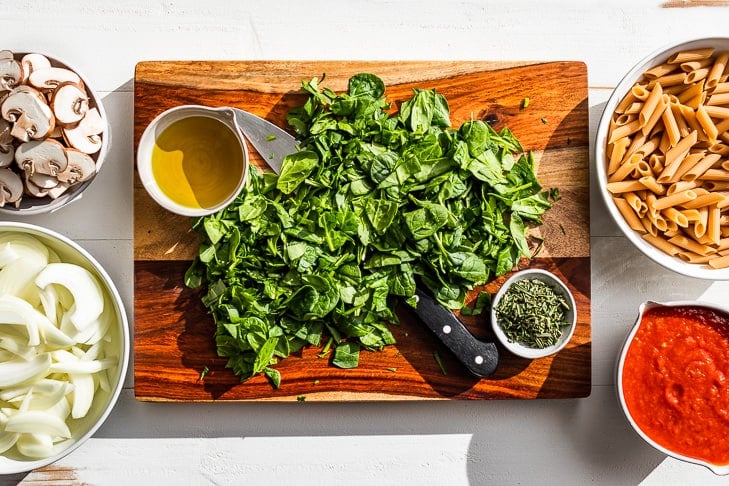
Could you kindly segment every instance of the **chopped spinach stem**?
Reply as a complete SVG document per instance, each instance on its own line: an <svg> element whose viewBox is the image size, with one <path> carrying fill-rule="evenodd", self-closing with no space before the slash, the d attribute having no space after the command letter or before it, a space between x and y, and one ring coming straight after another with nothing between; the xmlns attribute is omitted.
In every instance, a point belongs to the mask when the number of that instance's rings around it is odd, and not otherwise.
<svg viewBox="0 0 729 486"><path fill-rule="evenodd" d="M542 223L541 217L552 205L551 192L543 190L536 177L534 156L525 151L508 127L498 131L482 120L470 119L455 129L451 124L448 101L437 91L415 88L411 97L392 110L382 80L374 74L361 73L350 78L347 92L336 93L319 85L324 78L301 82L308 99L288 114L287 121L297 135L301 150L285 157L279 174L260 173L251 166L248 185L231 205L215 214L192 221L201 238L199 253L184 277L188 287L206 286L203 302L214 318L217 353L242 381L263 372L277 387L281 379L275 363L307 346L325 346L320 356L331 356L331 365L347 368L358 366L360 349L377 350L396 342L388 326L398 323L394 308L403 300L413 305L416 281L426 287L438 301L449 309L462 309L469 291L512 269L523 258L529 258L537 242L529 236L529 229ZM480 312L484 304L483 298L472 312Z"/></svg>

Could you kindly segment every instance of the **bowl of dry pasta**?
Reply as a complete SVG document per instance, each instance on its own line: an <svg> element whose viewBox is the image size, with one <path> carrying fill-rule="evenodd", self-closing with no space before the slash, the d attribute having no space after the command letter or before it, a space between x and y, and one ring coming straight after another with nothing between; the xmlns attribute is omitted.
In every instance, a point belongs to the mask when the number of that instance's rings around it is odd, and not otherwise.
<svg viewBox="0 0 729 486"><path fill-rule="evenodd" d="M600 189L609 212L628 239L648 257L665 267L687 276L716 280L729 280L729 38L708 38L690 41L658 50L637 63L620 82L607 102L598 126L595 145L595 158Z"/></svg>

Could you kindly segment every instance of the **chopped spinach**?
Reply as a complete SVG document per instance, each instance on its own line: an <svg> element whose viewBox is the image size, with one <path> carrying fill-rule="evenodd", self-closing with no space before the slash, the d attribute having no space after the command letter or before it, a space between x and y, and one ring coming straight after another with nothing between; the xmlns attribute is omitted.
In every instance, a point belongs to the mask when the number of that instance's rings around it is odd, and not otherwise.
<svg viewBox="0 0 729 486"><path fill-rule="evenodd" d="M301 83L308 96L307 101L287 115L300 143L300 151L285 157L280 174L260 173L251 167L249 184L230 206L212 215L192 221L201 238L200 251L185 275L188 287L207 286L203 301L215 319L217 352L241 380L263 372L278 387L282 376L272 367L281 359L310 345L320 346L325 334L334 348L332 364L345 368L357 366L360 347L372 351L395 342L388 325L398 323L394 308L401 299L413 304L416 282L426 286L442 304L452 309L462 309L468 291L513 268L521 257L530 257L529 226L541 224L541 216L551 205L548 191L543 191L536 177L533 158L507 128L498 132L481 120L469 120L457 129L451 128L448 101L434 90L415 89L412 96L392 115L382 79L372 74L359 74L350 78L348 91L338 94L320 86L317 78ZM479 313L485 302L480 298L474 313Z"/></svg>

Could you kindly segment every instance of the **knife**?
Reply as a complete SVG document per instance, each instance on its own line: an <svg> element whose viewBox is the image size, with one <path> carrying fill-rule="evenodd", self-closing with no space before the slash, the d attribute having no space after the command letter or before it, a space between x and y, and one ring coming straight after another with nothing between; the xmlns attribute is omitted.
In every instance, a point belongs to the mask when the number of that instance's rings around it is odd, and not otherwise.
<svg viewBox="0 0 729 486"><path fill-rule="evenodd" d="M418 288L416 292L417 302L415 313L473 375L480 377L490 376L496 369L498 364L498 351L495 343L478 340L454 313L442 306L435 298ZM280 172L283 160L286 155L296 152L299 144L294 137L281 128L265 119L240 109L231 108L235 123L246 138L276 174Z"/></svg>
<svg viewBox="0 0 729 486"><path fill-rule="evenodd" d="M284 157L288 154L294 153L298 149L298 144L295 138L290 134L281 128L265 119L243 110L235 108L229 108L232 112L235 124L275 173L280 173L281 168Z"/></svg>

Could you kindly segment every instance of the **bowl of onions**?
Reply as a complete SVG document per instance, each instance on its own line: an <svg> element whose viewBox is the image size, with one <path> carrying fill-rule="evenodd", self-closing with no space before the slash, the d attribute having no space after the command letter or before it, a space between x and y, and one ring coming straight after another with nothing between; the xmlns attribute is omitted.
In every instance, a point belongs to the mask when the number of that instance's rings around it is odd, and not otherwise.
<svg viewBox="0 0 729 486"><path fill-rule="evenodd" d="M69 454L95 433L109 415L122 389L129 358L129 327L123 303L113 281L101 265L81 246L62 235L36 225L22 223L0 222L0 474L20 473L43 467Z"/></svg>

